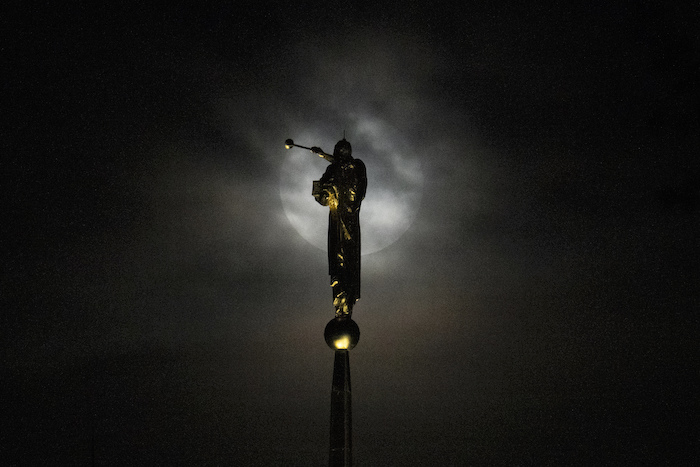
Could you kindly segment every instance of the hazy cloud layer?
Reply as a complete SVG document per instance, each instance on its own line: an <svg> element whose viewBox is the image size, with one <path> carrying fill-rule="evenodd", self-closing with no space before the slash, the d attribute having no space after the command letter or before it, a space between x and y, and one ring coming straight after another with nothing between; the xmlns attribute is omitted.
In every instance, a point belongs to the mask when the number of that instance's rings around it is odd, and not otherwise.
<svg viewBox="0 0 700 467"><path fill-rule="evenodd" d="M471 8L400 6L369 9L324 3L295 9L221 7L160 11L82 11L70 16L76 28L47 27L54 20L36 15L41 42L22 31L8 47L19 73L7 86L28 101L11 109L19 122L10 128L8 246L2 285L8 300L3 325L4 389L11 461L86 463L93 444L97 463L144 464L320 465L326 462L328 405L332 355L322 339L323 328L333 315L324 249L328 214L311 197L311 181L320 177L328 164L305 150L284 150L284 139L330 151L344 133L368 168L369 188L363 207L363 297L353 313L363 335L352 355L356 460L358 465L413 465L611 463L621 460L667 461L691 444L681 428L693 389L685 361L694 347L697 272L686 250L697 240L696 131L690 130L698 91L689 87L697 44L683 39L683 23L643 8L631 12L612 4L590 11L583 7ZM649 442L671 434L675 445Z"/></svg>

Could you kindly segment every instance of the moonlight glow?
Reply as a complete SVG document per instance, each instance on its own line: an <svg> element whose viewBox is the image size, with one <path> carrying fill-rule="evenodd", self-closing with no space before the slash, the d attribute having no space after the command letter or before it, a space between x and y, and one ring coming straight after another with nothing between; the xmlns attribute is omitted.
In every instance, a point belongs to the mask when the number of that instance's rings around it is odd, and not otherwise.
<svg viewBox="0 0 700 467"><path fill-rule="evenodd" d="M411 224L419 207L423 183L423 176L418 158L405 143L397 130L377 119L364 116L355 121L354 127L347 130L347 138L353 146L353 157L363 160L367 168L368 185L367 194L361 208L360 221L362 232L362 253L367 254L381 250L398 240ZM319 248L326 250L327 236L328 209L317 204L311 194L312 182L322 176L329 163L306 150L293 148L287 151L282 170L280 184L280 193L287 218L303 238ZM320 146L328 152L342 137L342 133L330 140L329 136L309 132L290 136L301 145Z"/></svg>

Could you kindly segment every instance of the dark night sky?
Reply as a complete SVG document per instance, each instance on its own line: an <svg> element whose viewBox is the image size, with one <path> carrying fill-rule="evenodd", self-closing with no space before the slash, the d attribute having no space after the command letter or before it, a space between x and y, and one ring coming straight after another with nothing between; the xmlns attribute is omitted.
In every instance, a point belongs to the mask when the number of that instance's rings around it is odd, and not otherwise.
<svg viewBox="0 0 700 467"><path fill-rule="evenodd" d="M160 9L151 6L19 8L1 13L4 104L2 130L3 193L2 346L0 455L8 465L91 465L149 465L326 465L332 355L322 338L324 326L333 315L324 251L303 239L299 225L324 236L326 215L314 202L292 159L309 160L304 176L319 178L324 162L301 150L284 150L285 138L330 150L344 131L368 169L369 187L363 210L363 242L378 250L363 257L362 297L353 315L363 334L352 354L354 453L357 466L430 465L677 465L697 458L698 221L700 212L699 9L658 2L596 2L450 7L448 3L360 7L348 2L233 2L227 6ZM293 219L306 204L321 217Z"/></svg>

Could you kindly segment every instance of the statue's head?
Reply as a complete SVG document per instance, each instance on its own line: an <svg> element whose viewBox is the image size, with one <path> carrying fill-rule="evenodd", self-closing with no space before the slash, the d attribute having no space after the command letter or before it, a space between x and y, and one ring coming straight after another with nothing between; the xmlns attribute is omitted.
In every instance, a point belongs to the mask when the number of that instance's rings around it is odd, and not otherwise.
<svg viewBox="0 0 700 467"><path fill-rule="evenodd" d="M334 156L339 159L346 159L351 158L352 149L349 142L344 138L338 142L335 146L334 151Z"/></svg>

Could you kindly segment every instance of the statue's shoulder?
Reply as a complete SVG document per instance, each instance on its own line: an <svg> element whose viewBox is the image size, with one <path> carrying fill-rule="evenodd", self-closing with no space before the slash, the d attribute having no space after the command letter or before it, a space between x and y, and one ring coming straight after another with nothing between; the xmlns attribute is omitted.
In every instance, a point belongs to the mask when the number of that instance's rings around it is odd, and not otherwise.
<svg viewBox="0 0 700 467"><path fill-rule="evenodd" d="M365 163L360 160L361 159L356 159L352 162L355 167L355 173L358 178L364 181L367 177L367 167L365 167Z"/></svg>
<svg viewBox="0 0 700 467"><path fill-rule="evenodd" d="M356 169L364 173L366 172L366 167L362 160L360 159L353 159L353 164Z"/></svg>

